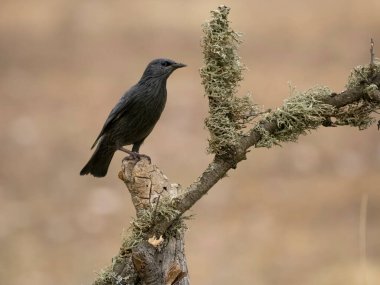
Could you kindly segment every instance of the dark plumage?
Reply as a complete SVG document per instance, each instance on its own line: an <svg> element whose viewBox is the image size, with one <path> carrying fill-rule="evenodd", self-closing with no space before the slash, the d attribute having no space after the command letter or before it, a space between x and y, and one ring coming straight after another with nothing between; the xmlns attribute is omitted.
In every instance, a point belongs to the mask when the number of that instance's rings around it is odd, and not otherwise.
<svg viewBox="0 0 380 285"><path fill-rule="evenodd" d="M100 133L96 139L91 149L97 145L96 149L89 161L80 172L80 175L91 174L96 177L104 177L107 173L109 165L116 150L121 150L128 153L133 158L139 158L144 155L138 153L141 145L153 129L159 118L165 106L167 96L166 83L167 79L174 70L185 66L184 64L178 63L168 59L155 59L148 64L139 82L128 90L122 97L110 113ZM124 149L123 146L133 144L132 151Z"/></svg>

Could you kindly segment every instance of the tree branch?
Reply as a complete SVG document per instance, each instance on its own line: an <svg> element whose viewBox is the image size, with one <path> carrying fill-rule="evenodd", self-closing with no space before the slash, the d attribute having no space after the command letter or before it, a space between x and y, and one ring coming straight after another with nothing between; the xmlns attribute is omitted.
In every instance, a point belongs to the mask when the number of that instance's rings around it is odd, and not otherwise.
<svg viewBox="0 0 380 285"><path fill-rule="evenodd" d="M219 181L231 168L235 168L237 163L246 159L246 153L250 147L254 146L261 140L262 136L254 127L249 131L247 136L242 136L239 141L238 146L238 151L229 158L231 159L223 159L216 156L199 178L189 186L183 194L177 198L176 209L183 213L189 209ZM358 103L362 100L369 100L368 95L364 88L360 89L359 88L354 90L346 90L338 94L333 93L325 99L323 103L330 105L337 110L348 105ZM276 121L270 121L263 119L255 125L259 125L271 135L273 135L281 129ZM380 104L380 97L378 93L370 99L372 103ZM380 73L378 73L375 80L371 83L380 86ZM325 114L321 114L322 117L330 117L335 114L327 113ZM380 110L380 105L376 107Z"/></svg>

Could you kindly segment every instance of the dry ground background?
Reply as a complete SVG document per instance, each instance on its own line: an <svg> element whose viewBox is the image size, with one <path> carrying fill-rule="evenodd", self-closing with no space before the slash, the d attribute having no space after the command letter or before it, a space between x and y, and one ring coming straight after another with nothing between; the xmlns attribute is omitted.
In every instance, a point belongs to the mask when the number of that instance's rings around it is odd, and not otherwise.
<svg viewBox="0 0 380 285"><path fill-rule="evenodd" d="M188 64L187 68L178 71L170 78L168 104L161 120L142 148L172 181L187 185L205 168L211 157L205 154L207 133L202 124L208 110L197 71L203 62L200 45L201 25L221 1L107 1L41 0L29 1L1 0L0 8L0 285L30 284L43 285L90 284L95 277L95 272L108 265L118 250L122 233L134 214L128 192L117 176L123 154L116 154L106 178L79 177L78 173L91 154L89 149L110 110L124 91L138 80L147 62L156 57L169 57ZM189 224L186 247L192 284L300 284L304 285L351 284L380 284L380 135L375 126L362 132L352 128L323 128L300 140L298 144L289 144L273 149L253 149L245 161L196 205L192 212L196 216ZM241 55L249 69L241 86L241 94L252 90L255 101L268 107L279 106L288 95L288 80L302 90L319 83L338 91L343 89L351 68L369 61L368 44L371 35L376 40L378 57L380 53L380 0L336 1L270 1L225 1L232 9L230 18L235 29L244 33ZM358 235L360 199L363 193L369 193L366 271L361 267Z"/></svg>

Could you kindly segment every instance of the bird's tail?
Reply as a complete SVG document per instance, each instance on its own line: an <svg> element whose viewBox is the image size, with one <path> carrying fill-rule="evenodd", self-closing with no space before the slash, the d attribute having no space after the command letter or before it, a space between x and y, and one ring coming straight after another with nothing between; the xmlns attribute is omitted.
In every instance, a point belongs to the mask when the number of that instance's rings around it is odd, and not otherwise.
<svg viewBox="0 0 380 285"><path fill-rule="evenodd" d="M98 145L92 156L88 162L83 168L80 173L80 175L84 175L91 174L95 177L104 177L107 173L109 166L114 154L115 150L116 149L110 148L108 144L102 141L98 144Z"/></svg>

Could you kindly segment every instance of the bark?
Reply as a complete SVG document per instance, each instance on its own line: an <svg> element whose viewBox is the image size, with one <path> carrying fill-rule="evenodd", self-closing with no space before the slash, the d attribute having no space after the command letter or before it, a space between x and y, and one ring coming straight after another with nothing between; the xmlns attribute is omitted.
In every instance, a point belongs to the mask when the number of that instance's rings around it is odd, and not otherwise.
<svg viewBox="0 0 380 285"><path fill-rule="evenodd" d="M112 284L124 285L131 284L142 284L189 285L189 280L187 274L187 265L184 250L184 230L180 228L178 230L172 231L168 234L157 235L149 232L143 234L143 238L132 248L123 244L118 255L113 260L113 265L104 271L94 283L95 285ZM132 200L136 210L137 218L141 217L152 209L153 216L152 222L159 218L159 214L155 218L155 210L159 207L162 201L169 200L180 195L181 189L178 184L170 184L167 178L156 166L151 164L146 158L139 161L124 161L119 176L125 183L131 195Z"/></svg>

